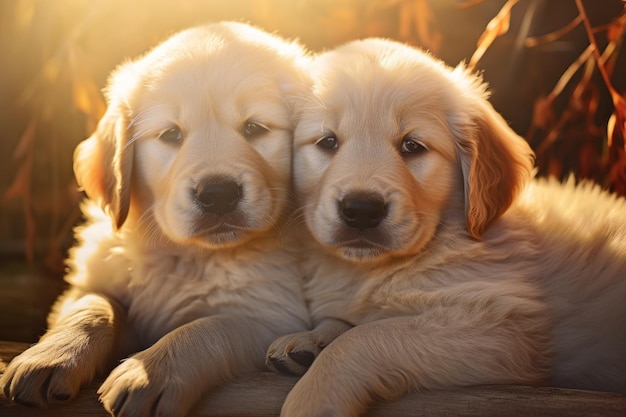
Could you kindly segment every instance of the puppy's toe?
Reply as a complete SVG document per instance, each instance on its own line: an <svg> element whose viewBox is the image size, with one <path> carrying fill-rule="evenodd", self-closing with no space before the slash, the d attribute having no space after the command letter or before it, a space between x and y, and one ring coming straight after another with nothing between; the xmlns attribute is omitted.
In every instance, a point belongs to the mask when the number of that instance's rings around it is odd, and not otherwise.
<svg viewBox="0 0 626 417"><path fill-rule="evenodd" d="M59 402L65 402L71 399L71 394L65 393L56 393L52 395L52 397L53 399Z"/></svg>
<svg viewBox="0 0 626 417"><path fill-rule="evenodd" d="M130 391L125 389L129 387L120 387L120 389L112 391L107 396L101 396L100 400L103 404L106 410L114 416L159 416L154 411L159 400L161 393L152 389L154 387L137 387Z"/></svg>
<svg viewBox="0 0 626 417"><path fill-rule="evenodd" d="M312 364L316 357L315 353L308 351L293 351L286 354L291 360L305 368L309 368Z"/></svg>
<svg viewBox="0 0 626 417"><path fill-rule="evenodd" d="M186 378L177 373L175 369L164 365L163 361L157 361L154 367L152 362L143 360L147 355L140 353L126 360L115 368L101 386L98 391L100 401L108 412L115 416L156 416L183 417L195 403L201 392L197 390L195 386L190 386Z"/></svg>
<svg viewBox="0 0 626 417"><path fill-rule="evenodd" d="M45 405L46 404L38 401L31 400L30 398L26 397L25 393L20 393L15 396L11 398L15 403L28 407L33 408L40 407L44 407Z"/></svg>
<svg viewBox="0 0 626 417"><path fill-rule="evenodd" d="M17 403L28 406L35 407L44 407L49 404L66 402L75 397L80 388L80 381L67 375L67 371L61 367L42 367L19 373L4 387L5 395Z"/></svg>
<svg viewBox="0 0 626 417"><path fill-rule="evenodd" d="M91 379L91 376L85 376L79 377L75 376L76 370L73 368L58 367L52 371L47 381L46 392L46 396L48 403L59 403L66 402L75 397L78 393L83 382Z"/></svg>
<svg viewBox="0 0 626 417"><path fill-rule="evenodd" d="M125 414L134 415L127 412L127 408L136 408L136 403L143 402L141 398L146 396L146 389L149 385L148 375L141 371L140 367L132 357L121 364L113 370L98 390L99 398L105 409L114 416Z"/></svg>
<svg viewBox="0 0 626 417"><path fill-rule="evenodd" d="M96 371L96 362L82 343L74 343L75 335L71 334L58 333L52 338L34 345L16 357L10 362L0 380L0 386L7 398L24 405L43 407L51 403L65 402L76 396L81 386L91 381Z"/></svg>
<svg viewBox="0 0 626 417"><path fill-rule="evenodd" d="M280 373L291 375L303 375L313 362L321 350L311 332L305 332L280 337L269 347L266 357L266 363L269 368Z"/></svg>
<svg viewBox="0 0 626 417"><path fill-rule="evenodd" d="M133 381L127 380L118 380L111 383L109 387L105 389L101 388L98 392L101 394L99 400L107 411L114 416L157 416L180 417L185 416L198 399L187 396L184 391L176 386L176 381L153 381L147 385L133 385Z"/></svg>
<svg viewBox="0 0 626 417"><path fill-rule="evenodd" d="M166 416L179 417L188 415L191 409L196 404L197 400L193 394L193 389L186 388L178 384L168 384L168 387L163 392L156 403L155 402L152 415L157 416Z"/></svg>
<svg viewBox="0 0 626 417"><path fill-rule="evenodd" d="M268 357L266 361L266 365L271 369L279 373L292 376L300 376L304 374L308 368L300 366L294 361L288 360L284 357L280 358L278 357Z"/></svg>

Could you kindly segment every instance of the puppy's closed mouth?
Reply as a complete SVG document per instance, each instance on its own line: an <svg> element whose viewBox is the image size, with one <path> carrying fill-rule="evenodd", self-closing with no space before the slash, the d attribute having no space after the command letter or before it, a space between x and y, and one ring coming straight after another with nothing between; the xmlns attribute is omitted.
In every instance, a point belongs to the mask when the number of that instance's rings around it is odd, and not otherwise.
<svg viewBox="0 0 626 417"><path fill-rule="evenodd" d="M243 235L248 234L251 230L242 219L237 216L237 218L222 218L215 220L212 222L199 222L197 231L195 233L196 239L207 240L216 243L221 243L239 240Z"/></svg>
<svg viewBox="0 0 626 417"><path fill-rule="evenodd" d="M334 236L334 241L335 245L345 247L368 249L376 248L382 250L388 250L386 243L388 240L387 235L378 229L372 229L360 230L352 228L344 228L344 229L337 231Z"/></svg>
<svg viewBox="0 0 626 417"><path fill-rule="evenodd" d="M347 239L337 240L334 245L338 250L342 252L345 257L361 260L377 258L389 252L390 250L387 246L364 236Z"/></svg>
<svg viewBox="0 0 626 417"><path fill-rule="evenodd" d="M201 217L197 218L195 226L196 232L198 234L209 234L220 233L224 231L229 231L233 229L246 230L246 216L238 211L233 212L223 215L219 215L203 213Z"/></svg>
<svg viewBox="0 0 626 417"><path fill-rule="evenodd" d="M208 244L210 248L215 245L224 246L224 247L238 244L250 234L250 229L245 227L235 226L228 224L221 224L212 228L203 230L195 234L195 236L192 240L201 245L205 245Z"/></svg>
<svg viewBox="0 0 626 417"><path fill-rule="evenodd" d="M212 227L203 229L197 232L197 235L202 236L215 236L227 234L239 234L244 233L250 230L249 228L243 225L239 225L223 222L221 222L216 225Z"/></svg>

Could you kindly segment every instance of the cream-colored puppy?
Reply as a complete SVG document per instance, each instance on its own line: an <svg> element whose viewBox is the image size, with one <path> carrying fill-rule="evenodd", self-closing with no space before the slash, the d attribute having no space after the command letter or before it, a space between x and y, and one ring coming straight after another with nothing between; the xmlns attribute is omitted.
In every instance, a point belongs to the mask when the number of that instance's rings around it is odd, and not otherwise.
<svg viewBox="0 0 626 417"><path fill-rule="evenodd" d="M311 237L304 264L308 277L306 292L316 330L278 339L268 351L268 362L278 368L301 374L312 361L312 365L285 400L282 416L357 416L372 398L393 399L410 390L477 384L542 384L626 392L626 202L589 185L560 184L555 181L531 180L532 154L525 141L514 133L488 103L484 85L461 67L452 70L421 51L390 41L371 39L351 43L318 57L312 65L314 84L309 100L301 104L297 116L294 163L295 186Z"/></svg>
<svg viewBox="0 0 626 417"><path fill-rule="evenodd" d="M90 199L83 209L88 222L77 229L78 244L70 254L69 291L60 298L49 318L49 330L38 343L11 361L0 383L7 396L20 403L41 406L70 399L99 372L135 351L111 372L99 391L101 401L111 414L130 416L184 416L203 393L240 373L263 367L266 348L279 335L307 329L309 322L291 252L294 245L279 231L288 205L291 165L292 126L288 102L305 88L302 48L244 24L222 23L193 28L177 34L141 58L123 65L113 74L108 90L109 106L95 133L79 145L75 154L75 173Z"/></svg>

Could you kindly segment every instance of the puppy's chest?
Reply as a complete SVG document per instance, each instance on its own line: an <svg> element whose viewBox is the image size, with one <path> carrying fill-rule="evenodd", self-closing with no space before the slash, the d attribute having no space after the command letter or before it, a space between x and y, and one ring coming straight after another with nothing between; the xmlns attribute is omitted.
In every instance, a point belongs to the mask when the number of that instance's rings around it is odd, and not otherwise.
<svg viewBox="0 0 626 417"><path fill-rule="evenodd" d="M403 267L392 268L385 270L370 270L358 268L341 268L339 264L331 264L327 267L317 268L308 281L306 287L306 293L314 323L328 317L340 318L356 325L375 320L412 314L418 314L436 303L437 285L431 282L426 278L415 273L409 273Z"/></svg>
<svg viewBox="0 0 626 417"><path fill-rule="evenodd" d="M381 319L418 314L438 309L458 308L469 311L482 304L487 304L508 290L510 284L499 284L496 280L480 279L473 270L461 267L465 264L446 264L445 268L435 264L425 268L414 260L404 264L400 263L384 268L341 268L339 264L329 263L327 268L317 268L306 285L306 293L314 323L328 317L340 318L356 325ZM534 292L533 288L520 282L515 284L521 296L532 296Z"/></svg>
<svg viewBox="0 0 626 417"><path fill-rule="evenodd" d="M152 343L173 329L198 318L231 311L243 303L246 298L250 296L251 286L247 284L250 279L247 272L234 260L215 258L204 259L175 257L164 257L153 263L147 262L134 269L129 287L130 301L128 308L128 320L135 333L139 335L141 340Z"/></svg>

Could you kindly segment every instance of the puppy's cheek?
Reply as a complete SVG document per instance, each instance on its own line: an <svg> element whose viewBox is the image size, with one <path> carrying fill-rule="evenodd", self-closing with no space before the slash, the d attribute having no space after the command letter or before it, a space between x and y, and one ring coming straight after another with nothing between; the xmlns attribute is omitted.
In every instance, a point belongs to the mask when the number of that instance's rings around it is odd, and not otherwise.
<svg viewBox="0 0 626 417"><path fill-rule="evenodd" d="M318 150L314 149L309 146L304 146L295 149L294 158L293 174L295 187L303 197L311 198L316 195L319 189L323 186L322 181L323 174L328 168L330 162L325 155L321 154Z"/></svg>
<svg viewBox="0 0 626 417"><path fill-rule="evenodd" d="M193 202L191 197L192 193L185 187L181 187L175 189L156 198L154 206L154 216L157 224L161 231L171 239L175 241L181 241L187 239L192 236L192 231L195 220L201 213Z"/></svg>
<svg viewBox="0 0 626 417"><path fill-rule="evenodd" d="M397 239L396 250L400 255L407 255L416 253L423 249L426 245L433 237L436 230L437 222L430 219L426 219L414 225L416 226L413 230L408 229Z"/></svg>
<svg viewBox="0 0 626 417"><path fill-rule="evenodd" d="M235 209L243 215L243 220L247 227L254 229L262 229L264 222L271 221L271 217L274 209L273 187L283 187L280 181L276 180L272 181L272 176L269 167L256 161L256 164L251 160L246 171L242 173L237 177L237 181L240 185L242 192L242 199Z"/></svg>
<svg viewBox="0 0 626 417"><path fill-rule="evenodd" d="M277 219L286 213L288 202L288 190L287 186L283 186L270 189L271 209L271 215L267 218L268 222L272 222L271 219Z"/></svg>
<svg viewBox="0 0 626 417"><path fill-rule="evenodd" d="M279 167L273 165L264 173L259 173L265 176L265 184L261 185L270 195L273 203L278 206L282 206L287 202L289 190L291 187L291 161L288 162Z"/></svg>
<svg viewBox="0 0 626 417"><path fill-rule="evenodd" d="M274 183L278 182L280 186L286 186L291 178L292 160L292 149L291 136L285 131L275 131L269 133L267 137L260 138L251 144L256 152L247 152L245 157L248 161L246 165L263 176L268 183Z"/></svg>
<svg viewBox="0 0 626 417"><path fill-rule="evenodd" d="M165 202L177 198L174 196L170 196L173 188L179 187L172 173L172 166L174 161L175 151L168 149L163 149L162 145L153 141L137 141L135 151L136 159L134 163L133 174L133 197L131 203L140 213L145 213L152 209L163 208Z"/></svg>
<svg viewBox="0 0 626 417"><path fill-rule="evenodd" d="M291 167L292 153L291 148L292 146L290 137L280 131L280 137L270 137L261 141L254 146L257 152L261 155L263 159L271 168L277 174L282 178L289 178L291 171Z"/></svg>
<svg viewBox="0 0 626 417"><path fill-rule="evenodd" d="M341 222L337 215L336 211L321 201L311 205L306 217L307 225L309 229L317 240L324 245L331 246L335 244L334 239L338 229L342 226Z"/></svg>
<svg viewBox="0 0 626 417"><path fill-rule="evenodd" d="M134 170L133 175L153 189L163 189L167 182L166 178L172 170L176 159L177 150L171 146L167 146L155 140L140 141L135 142L135 153Z"/></svg>

